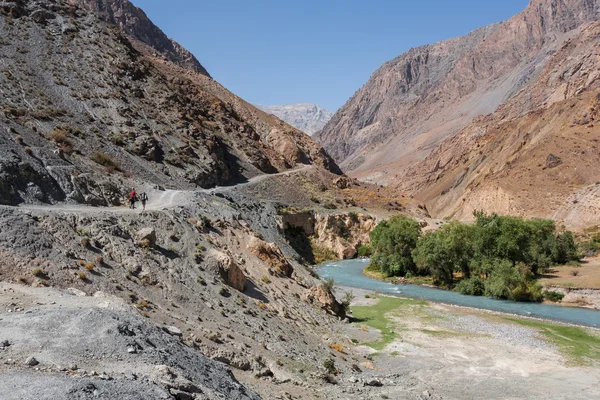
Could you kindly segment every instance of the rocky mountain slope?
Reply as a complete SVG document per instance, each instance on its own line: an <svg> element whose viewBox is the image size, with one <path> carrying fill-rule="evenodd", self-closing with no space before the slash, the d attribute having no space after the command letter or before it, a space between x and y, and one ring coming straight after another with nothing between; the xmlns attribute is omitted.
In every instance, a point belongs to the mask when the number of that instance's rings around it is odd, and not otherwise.
<svg viewBox="0 0 600 400"><path fill-rule="evenodd" d="M306 133L310 136L322 129L331 118L333 114L328 110L322 108L315 104L305 103L297 104L278 106L256 106L266 112L274 115L298 129Z"/></svg>
<svg viewBox="0 0 600 400"><path fill-rule="evenodd" d="M48 398L198 399L211 398L316 398L324 380L352 371L362 357L350 351L339 353L328 346L338 343L349 348L352 344L339 331L345 311L338 300L303 263L302 257L289 245L278 221L286 200L299 206L323 203L329 210L361 202L342 192L350 185L356 192L360 188L344 176L323 149L302 132L245 102L209 77L192 57L168 39L127 1L0 1L0 267L0 280L28 292L16 295L12 286L2 288L0 318L12 325L0 324L0 386L19 399ZM150 195L146 212L122 206L131 186ZM40 304L20 300L28 296L62 297L66 306L43 309ZM63 322L72 346L56 337L58 319ZM49 285L60 292L42 292ZM111 300L91 299L102 295Z"/></svg>
<svg viewBox="0 0 600 400"><path fill-rule="evenodd" d="M3 91L0 120L0 174L1 180L0 203L15 204L25 201L53 202L67 200L97 204L114 204L130 183L123 183L132 178L170 187L207 187L238 182L258 174L286 170L298 164L316 164L339 173L337 167L325 152L306 135L238 98L202 72L200 64L171 41L146 19L143 13L124 0L111 2L83 1L76 2L49 1L3 2L0 9L4 14L0 20L2 62L0 66L0 85ZM123 30L105 21L120 21ZM89 11L98 8L103 12Z"/></svg>
<svg viewBox="0 0 600 400"><path fill-rule="evenodd" d="M336 114L316 138L351 175L405 189L421 200L426 200L438 217L468 215L475 206L488 208L487 202L479 201L470 208L461 197L463 190L455 190L453 206L440 206L448 200L434 198L449 188L427 190L432 180L439 179L448 159L459 159L464 151L481 152L485 158L501 158L500 146L474 150L472 141L463 141L460 149L455 146L449 149L450 143L465 135L471 140L490 131L491 127L545 109L556 103L594 90L598 79L595 66L597 39L590 30L600 16L600 3L596 0L532 0L526 10L507 21L479 29L466 36L414 49L383 65L371 78ZM543 203L533 215L551 216L556 210L556 203ZM508 207L495 207L490 199L489 210L516 211ZM584 115L588 99L577 105ZM549 124L540 122L538 129L550 129ZM556 201L561 202L571 195L563 193ZM515 174L507 172L509 180L519 180ZM583 169L584 163L570 166ZM526 190L533 197L534 187ZM535 180L535 173L530 172L529 177ZM570 47L577 47L577 51L569 52ZM462 133L463 129L469 130L470 134ZM569 151L575 150L567 143ZM547 191L555 192L554 186Z"/></svg>

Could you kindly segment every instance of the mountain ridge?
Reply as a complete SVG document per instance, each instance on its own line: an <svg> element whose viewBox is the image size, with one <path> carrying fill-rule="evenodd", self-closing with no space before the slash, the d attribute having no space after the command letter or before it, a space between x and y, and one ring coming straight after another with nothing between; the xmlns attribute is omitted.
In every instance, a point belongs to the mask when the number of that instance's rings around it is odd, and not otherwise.
<svg viewBox="0 0 600 400"><path fill-rule="evenodd" d="M306 133L310 136L322 129L325 124L330 120L333 114L328 110L321 107L313 103L300 103L293 104L269 106L255 105L260 109L266 112L274 115L284 121Z"/></svg>

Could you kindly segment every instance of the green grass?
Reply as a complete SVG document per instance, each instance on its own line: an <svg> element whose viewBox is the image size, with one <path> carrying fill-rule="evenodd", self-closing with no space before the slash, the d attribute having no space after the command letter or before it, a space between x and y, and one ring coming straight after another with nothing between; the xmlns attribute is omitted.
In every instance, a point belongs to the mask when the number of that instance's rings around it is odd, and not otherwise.
<svg viewBox="0 0 600 400"><path fill-rule="evenodd" d="M356 319L358 324L363 324L380 331L382 336L378 341L367 343L364 344L376 350L382 350L394 340L396 336L396 327L391 319L391 314L399 314L403 311L409 308L413 310L415 306L420 307L427 305L424 301L408 299L385 297L378 297L379 300L377 304L370 306L358 306L352 307L352 316Z"/></svg>
<svg viewBox="0 0 600 400"><path fill-rule="evenodd" d="M556 345L564 355L570 359L572 363L579 365L589 365L593 360L600 361L600 336L591 334L586 329L577 327L558 325L544 322L506 318L509 320L524 326L535 328L548 340Z"/></svg>

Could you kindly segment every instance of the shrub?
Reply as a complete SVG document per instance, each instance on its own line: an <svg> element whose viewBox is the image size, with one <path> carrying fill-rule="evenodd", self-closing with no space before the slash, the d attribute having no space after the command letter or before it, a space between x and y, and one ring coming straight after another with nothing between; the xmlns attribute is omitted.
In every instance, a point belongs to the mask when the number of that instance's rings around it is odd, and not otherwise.
<svg viewBox="0 0 600 400"><path fill-rule="evenodd" d="M67 134L66 132L58 128L53 130L50 134L50 140L60 146L64 151L68 151L71 150L72 152L73 145L72 140L68 139Z"/></svg>
<svg viewBox="0 0 600 400"><path fill-rule="evenodd" d="M336 374L337 372L337 371L334 360L330 358L331 359L328 359L323 362L323 366L327 371L328 373L332 374Z"/></svg>
<svg viewBox="0 0 600 400"><path fill-rule="evenodd" d="M90 158L90 159L98 164L102 165L106 167L110 167L115 169L118 170L120 169L120 164L111 157L109 155L99 152L95 152Z"/></svg>
<svg viewBox="0 0 600 400"><path fill-rule="evenodd" d="M266 275L265 274L262 278L262 281L267 284L271 283L271 282L270 278Z"/></svg>
<svg viewBox="0 0 600 400"><path fill-rule="evenodd" d="M366 244L360 244L357 248L357 255L360 257L370 257L372 254L372 249L370 245Z"/></svg>
<svg viewBox="0 0 600 400"><path fill-rule="evenodd" d="M32 151L31 147L25 147L24 150L27 154L32 155L33 153L33 149Z"/></svg>
<svg viewBox="0 0 600 400"><path fill-rule="evenodd" d="M344 349L342 345L335 343L334 344L330 344L329 347L334 350L340 353L345 354Z"/></svg>
<svg viewBox="0 0 600 400"><path fill-rule="evenodd" d="M89 237L83 237L81 240L81 244L84 248L88 248L89 247L91 242Z"/></svg>
<svg viewBox="0 0 600 400"><path fill-rule="evenodd" d="M95 262L97 266L100 266L104 265L104 261L103 256L99 255L98 254L95 258Z"/></svg>
<svg viewBox="0 0 600 400"><path fill-rule="evenodd" d="M32 270L32 275L36 277L40 277L44 276L44 273L42 269L40 268L36 268Z"/></svg>
<svg viewBox="0 0 600 400"><path fill-rule="evenodd" d="M221 286L219 289L219 294L224 297L229 297L231 295L229 289L226 287L225 286Z"/></svg>
<svg viewBox="0 0 600 400"><path fill-rule="evenodd" d="M78 278L81 280L85 281L87 278L87 277L86 273L82 272L83 271L78 271L77 274Z"/></svg>
<svg viewBox="0 0 600 400"><path fill-rule="evenodd" d="M480 296L484 294L485 289L485 285L483 279L478 276L474 276L468 279L464 279L456 286L455 290L459 293L467 295L471 295Z"/></svg>
<svg viewBox="0 0 600 400"><path fill-rule="evenodd" d="M335 284L335 283L334 279L326 279L324 283L323 284L323 288L328 292L333 292Z"/></svg>
<svg viewBox="0 0 600 400"><path fill-rule="evenodd" d="M93 271L95 266L94 265L93 263L90 262L86 263L85 268L85 269L89 271Z"/></svg>
<svg viewBox="0 0 600 400"><path fill-rule="evenodd" d="M544 291L543 293L543 297L548 300L554 302L560 302L564 298L564 294L559 292L551 291Z"/></svg>

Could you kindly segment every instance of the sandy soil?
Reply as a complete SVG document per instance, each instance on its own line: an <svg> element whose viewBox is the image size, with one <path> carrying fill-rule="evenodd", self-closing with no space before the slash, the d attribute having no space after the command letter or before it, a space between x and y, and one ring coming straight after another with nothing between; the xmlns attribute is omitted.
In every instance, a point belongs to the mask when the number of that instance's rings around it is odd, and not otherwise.
<svg viewBox="0 0 600 400"><path fill-rule="evenodd" d="M397 338L383 350L371 355L374 370L379 373L384 383L378 394L394 399L415 398L460 399L542 399L600 398L600 369L595 361L588 365L577 365L563 355L555 345L545 340L536 330L513 323L500 314L428 302L427 306L408 306L394 311L389 314ZM349 325L347 334L360 343L373 341L378 332L362 323ZM356 296L353 306L373 304L374 299L365 299L364 295L370 292L353 289ZM363 352L375 352L364 345L360 347Z"/></svg>
<svg viewBox="0 0 600 400"><path fill-rule="evenodd" d="M552 268L546 273L544 278L540 280L540 283L545 286L559 286L585 288L593 288L600 289L600 257L597 256L588 258L583 262L581 266L564 266Z"/></svg>

